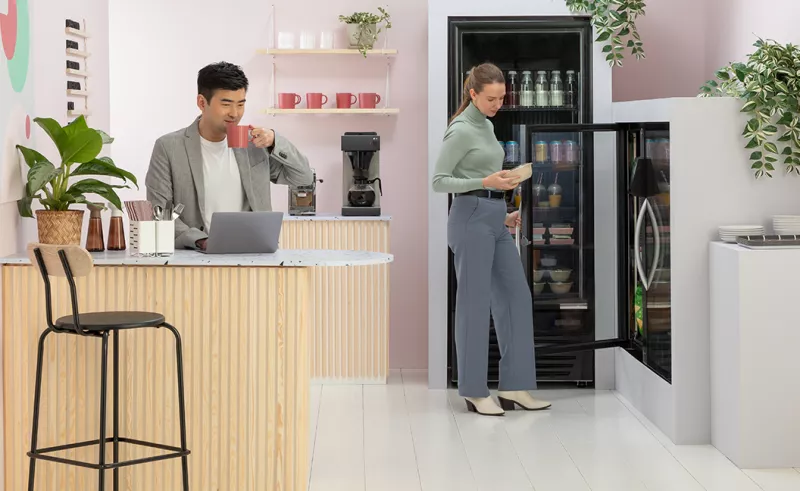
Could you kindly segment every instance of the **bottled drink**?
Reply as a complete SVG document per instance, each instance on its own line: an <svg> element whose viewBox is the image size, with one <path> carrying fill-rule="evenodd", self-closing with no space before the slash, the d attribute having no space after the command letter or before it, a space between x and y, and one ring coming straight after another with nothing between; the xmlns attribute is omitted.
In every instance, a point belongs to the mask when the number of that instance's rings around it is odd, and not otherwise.
<svg viewBox="0 0 800 491"><path fill-rule="evenodd" d="M568 70L566 73L565 94L564 92L565 100L565 106L571 108L578 108L578 88L577 81L574 70Z"/></svg>
<svg viewBox="0 0 800 491"><path fill-rule="evenodd" d="M550 88L550 105L553 107L564 107L564 86L560 75L560 71L554 70L551 75Z"/></svg>
<svg viewBox="0 0 800 491"><path fill-rule="evenodd" d="M535 85L535 107L548 107L550 104L550 99L548 89L548 84L546 75L546 71L537 71L537 79Z"/></svg>
<svg viewBox="0 0 800 491"><path fill-rule="evenodd" d="M507 98L509 107L515 107L519 105L519 87L517 79L517 72L512 70L508 72L508 79Z"/></svg>
<svg viewBox="0 0 800 491"><path fill-rule="evenodd" d="M508 141L506 144L506 153L504 161L511 165L515 165L520 163L520 157L519 146L518 142L514 141Z"/></svg>
<svg viewBox="0 0 800 491"><path fill-rule="evenodd" d="M552 164L556 165L563 164L565 160L564 146L561 141L554 141L550 142L550 159Z"/></svg>
<svg viewBox="0 0 800 491"><path fill-rule="evenodd" d="M524 107L534 107L534 86L530 71L527 70L523 72L521 87L520 100L520 105Z"/></svg>
<svg viewBox="0 0 800 491"><path fill-rule="evenodd" d="M547 142L543 141L537 141L534 146L534 152L535 160L534 158L536 164L545 164L548 159L548 146Z"/></svg>

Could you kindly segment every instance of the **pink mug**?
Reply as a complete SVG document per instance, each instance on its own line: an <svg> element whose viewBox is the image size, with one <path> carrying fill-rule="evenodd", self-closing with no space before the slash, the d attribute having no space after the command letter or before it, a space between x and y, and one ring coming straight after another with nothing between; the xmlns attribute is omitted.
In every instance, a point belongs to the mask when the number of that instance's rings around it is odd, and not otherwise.
<svg viewBox="0 0 800 491"><path fill-rule="evenodd" d="M379 95L375 93L359 93L358 97L359 103L359 108L375 108L377 104L382 100Z"/></svg>
<svg viewBox="0 0 800 491"><path fill-rule="evenodd" d="M327 96L321 93L306 93L307 108L312 109L319 109L328 102Z"/></svg>
<svg viewBox="0 0 800 491"><path fill-rule="evenodd" d="M358 101L355 95L351 93L336 93L336 104L337 108L343 109L352 108L350 107Z"/></svg>
<svg viewBox="0 0 800 491"><path fill-rule="evenodd" d="M251 139L250 131L254 128L251 126L244 126L228 123L227 125L227 146L230 148L247 148L248 144Z"/></svg>
<svg viewBox="0 0 800 491"><path fill-rule="evenodd" d="M278 95L279 99L279 108L284 109L293 109L301 102L301 98L298 94L292 93L281 93Z"/></svg>

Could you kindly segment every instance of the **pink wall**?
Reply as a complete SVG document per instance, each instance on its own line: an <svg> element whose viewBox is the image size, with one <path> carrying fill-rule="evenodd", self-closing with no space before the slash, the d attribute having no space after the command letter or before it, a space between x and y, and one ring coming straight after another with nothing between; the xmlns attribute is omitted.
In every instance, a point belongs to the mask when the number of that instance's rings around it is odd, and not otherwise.
<svg viewBox="0 0 800 491"><path fill-rule="evenodd" d="M704 2L713 0L648 0L646 9L647 15L637 20L637 27L642 37L647 58L637 61L633 58L626 58L623 67L614 68L613 79L613 101L624 101L697 95L699 87L710 77L706 65L706 41L707 19Z"/></svg>
<svg viewBox="0 0 800 491"><path fill-rule="evenodd" d="M400 52L391 62L390 105L400 108L399 116L318 116L300 115L269 117L258 113L268 106L272 58L255 54L255 49L269 46L270 3L259 0L240 0L231 9L220 13L218 0L142 0L135 2L114 2L110 5L112 130L115 137L113 158L144 178L154 140L160 135L188 125L198 113L195 103L197 70L208 63L223 59L243 66L251 82L244 122L276 129L305 152L324 183L319 185L319 211L336 213L341 207L341 177L342 157L338 140L345 131L378 131L382 140L381 163L384 195L382 201L384 213L392 216L391 247L396 259L391 272L391 324L390 363L392 367L423 368L427 366L427 300L426 249L427 183L426 0L411 0L387 5L395 26L389 33L390 45ZM305 93L312 90L325 93L371 91L385 95L386 60L379 58L364 59L355 57L276 58L278 91ZM306 29L318 33L322 30L337 30L336 47L343 47L343 25L338 22L338 15L364 10L376 11L376 1L342 0L327 3L316 0L276 0L276 30L299 32ZM277 186L273 188L273 208L286 211L286 188Z"/></svg>

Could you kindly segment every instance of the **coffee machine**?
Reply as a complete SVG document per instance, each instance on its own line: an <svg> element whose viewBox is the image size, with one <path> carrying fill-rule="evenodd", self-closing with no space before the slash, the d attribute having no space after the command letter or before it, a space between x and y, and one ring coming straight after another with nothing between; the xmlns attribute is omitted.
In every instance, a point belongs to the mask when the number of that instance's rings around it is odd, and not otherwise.
<svg viewBox="0 0 800 491"><path fill-rule="evenodd" d="M288 199L288 208L290 216L307 216L316 214L316 186L318 182L323 183L322 179L317 180L315 169L311 169L313 175L311 184L306 186L290 187Z"/></svg>
<svg viewBox="0 0 800 491"><path fill-rule="evenodd" d="M343 154L343 197L342 216L380 216L380 197L382 193L380 175L379 155L380 149L380 138L376 132L346 132L341 138L341 147Z"/></svg>

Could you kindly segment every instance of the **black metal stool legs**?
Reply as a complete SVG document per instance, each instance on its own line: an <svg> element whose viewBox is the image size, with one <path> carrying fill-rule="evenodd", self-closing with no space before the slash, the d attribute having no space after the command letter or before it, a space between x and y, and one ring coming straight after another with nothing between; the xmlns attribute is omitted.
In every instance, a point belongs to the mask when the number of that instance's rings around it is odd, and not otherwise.
<svg viewBox="0 0 800 491"><path fill-rule="evenodd" d="M177 374L178 388L179 412L180 427L181 447L181 451L188 452L185 410L184 388L183 369L182 344L180 334L172 325L165 323L162 325L167 328L173 333L176 343ZM182 465L183 491L189 491L188 455L181 456Z"/></svg>
<svg viewBox="0 0 800 491"><path fill-rule="evenodd" d="M98 465L100 466L99 473L99 484L98 491L105 491L105 470L103 467L105 464L106 442L107 396L107 380L108 376L107 372L108 352L108 332L103 332L102 339L101 366L100 408L99 417L100 421L99 450L99 458Z"/></svg>
<svg viewBox="0 0 800 491"><path fill-rule="evenodd" d="M53 331L48 327L40 336L38 346L35 387L34 405L33 416L33 421L31 437L31 454L36 452L37 448L37 442L39 418L40 401L44 351L44 344L46 337ZM30 457L29 474L28 491L34 491L35 479L35 466L36 460L32 455Z"/></svg>
<svg viewBox="0 0 800 491"><path fill-rule="evenodd" d="M119 330L115 328L112 332L113 338L113 376L114 380L113 397L113 463L119 463L119 372ZM113 468L113 490L118 491L119 487L119 467Z"/></svg>

